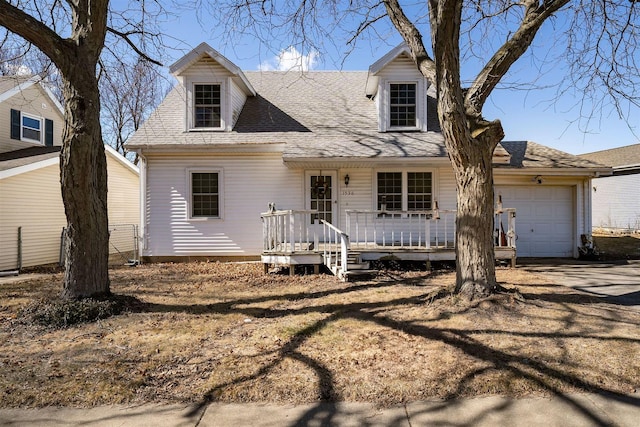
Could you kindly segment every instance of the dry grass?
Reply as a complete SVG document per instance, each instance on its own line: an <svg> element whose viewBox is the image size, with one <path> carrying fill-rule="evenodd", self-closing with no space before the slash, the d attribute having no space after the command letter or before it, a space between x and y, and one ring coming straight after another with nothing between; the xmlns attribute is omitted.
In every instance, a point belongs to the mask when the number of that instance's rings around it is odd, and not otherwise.
<svg viewBox="0 0 640 427"><path fill-rule="evenodd" d="M2 406L88 405L151 402L203 402L207 401L300 403L320 400L367 401L383 405L430 398L496 394L523 395L590 390L630 393L640 384L640 312L604 303L564 287L556 286L524 270L498 269L498 278L508 287L517 286L525 301L506 294L471 303L450 296L433 298L439 288L453 284L453 273L385 272L375 281L343 284L331 276L306 276L264 275L257 264L192 263L151 265L111 271L113 292L136 297L146 303L137 309L105 320L62 330L51 330L20 322L19 309L33 299L55 295L62 276L0 286L0 400Z"/></svg>
<svg viewBox="0 0 640 427"><path fill-rule="evenodd" d="M594 243L598 249L601 259L606 260L640 259L640 234L622 234L600 233L594 233L593 235Z"/></svg>

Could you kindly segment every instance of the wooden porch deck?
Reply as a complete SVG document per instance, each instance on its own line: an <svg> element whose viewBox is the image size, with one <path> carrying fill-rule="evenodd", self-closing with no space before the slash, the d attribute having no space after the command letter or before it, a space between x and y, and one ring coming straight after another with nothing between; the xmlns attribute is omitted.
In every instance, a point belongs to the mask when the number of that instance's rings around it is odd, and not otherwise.
<svg viewBox="0 0 640 427"><path fill-rule="evenodd" d="M314 224L309 220L316 211L275 211L262 214L264 246L261 258L266 270L272 265L285 266L294 274L296 265L314 265L316 273L321 265L325 265L335 274L345 280L350 276L369 269L369 261L386 260L413 261L426 262L428 267L432 261L451 261L456 260L454 242L455 229L454 225L455 211L436 211L419 212L394 212L393 216L381 211L347 211L347 227L352 233L345 232L325 221ZM495 212L496 235L495 256L497 260L508 260L514 267L516 260L515 233L515 209L500 209ZM507 216L507 232L503 227L503 215Z"/></svg>

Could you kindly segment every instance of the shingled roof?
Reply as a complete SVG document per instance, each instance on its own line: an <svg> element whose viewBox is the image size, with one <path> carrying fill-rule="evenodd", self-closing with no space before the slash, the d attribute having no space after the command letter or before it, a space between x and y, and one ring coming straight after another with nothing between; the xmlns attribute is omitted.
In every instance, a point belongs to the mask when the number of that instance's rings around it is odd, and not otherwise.
<svg viewBox="0 0 640 427"><path fill-rule="evenodd" d="M128 149L157 147L192 149L207 146L236 146L244 144L264 145L282 144L284 162L327 159L342 160L429 158L447 159L447 154L436 113L435 91L430 87L427 107L430 112L426 132L379 132L376 102L366 97L365 90L368 73L363 71L343 71L275 72L244 72L257 95L248 98L232 132L188 132L184 130L185 90L178 84L127 144ZM569 168L602 169L602 165L536 143L524 141L502 142L504 150L498 147L497 154L510 159L508 164L496 165L501 168Z"/></svg>
<svg viewBox="0 0 640 427"><path fill-rule="evenodd" d="M428 124L429 132L378 133L376 103L365 96L364 90L368 72L323 71L302 73L297 72L244 72L258 96L248 98L232 132L184 132L184 114L185 92L183 86L176 86L149 119L127 144L129 148L154 146L159 147L253 144L285 144L283 158L440 157L447 157L436 117L432 117Z"/></svg>
<svg viewBox="0 0 640 427"><path fill-rule="evenodd" d="M580 157L585 159L615 168L634 166L640 166L640 143L628 146L598 151L590 153L581 154Z"/></svg>
<svg viewBox="0 0 640 427"><path fill-rule="evenodd" d="M61 148L60 146L40 146L38 147L33 147L2 153L0 153L0 171L3 171L35 163L41 161L59 157Z"/></svg>
<svg viewBox="0 0 640 427"><path fill-rule="evenodd" d="M579 168L591 170L602 170L604 173L608 168L601 164L537 143L529 141L504 141L500 144L511 156L509 165L498 165L495 167L526 168L556 169L571 168Z"/></svg>

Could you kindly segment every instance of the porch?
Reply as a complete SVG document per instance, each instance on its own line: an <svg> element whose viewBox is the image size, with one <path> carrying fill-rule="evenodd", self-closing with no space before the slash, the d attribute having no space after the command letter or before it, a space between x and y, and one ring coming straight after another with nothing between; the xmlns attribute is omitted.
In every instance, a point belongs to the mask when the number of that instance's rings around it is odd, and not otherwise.
<svg viewBox="0 0 640 427"><path fill-rule="evenodd" d="M362 210L347 210L344 230L338 228L329 222L319 218L316 210L272 210L261 214L263 225L263 248L261 259L266 272L270 265L286 266L294 275L296 265L313 265L316 274L323 263L333 274L344 280L357 275L374 273L370 270L370 261L383 260L416 261L424 262L429 266L432 261L455 260L455 210L404 211ZM496 260L509 260L515 267L516 257L515 209L503 209L499 203L494 213L494 247Z"/></svg>

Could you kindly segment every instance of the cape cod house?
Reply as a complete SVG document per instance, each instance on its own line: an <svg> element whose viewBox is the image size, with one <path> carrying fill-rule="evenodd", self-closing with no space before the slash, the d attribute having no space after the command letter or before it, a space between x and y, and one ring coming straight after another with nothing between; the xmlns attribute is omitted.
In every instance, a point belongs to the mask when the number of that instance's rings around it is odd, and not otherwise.
<svg viewBox="0 0 640 427"><path fill-rule="evenodd" d="M638 232L640 228L640 195L637 191L640 187L640 143L627 146L583 154L579 157L613 167L613 175L594 178L592 183L593 227L607 231L632 232Z"/></svg>
<svg viewBox="0 0 640 427"><path fill-rule="evenodd" d="M0 76L0 272L18 273L21 268L57 263L60 258L62 229L67 225L61 193L59 160L64 122L64 109L38 77ZM139 169L110 147L106 147L108 174L108 209L110 225L127 225L127 229L137 227L139 216ZM135 244L133 235L131 240L110 247L111 251L129 251Z"/></svg>
<svg viewBox="0 0 640 427"><path fill-rule="evenodd" d="M208 258L262 259L264 263L303 264L327 264L337 273L356 267L357 261L391 257L414 260L453 259L454 222L456 205L455 180L436 117L433 90L415 67L404 44L397 47L372 64L368 71L245 72L204 42L169 68L179 83L128 143L128 149L139 153L141 161L141 183L143 256L154 260ZM591 233L590 181L596 174L610 171L606 167L531 141L504 142L495 150L496 230L496 256L502 258L525 257L576 257L581 235Z"/></svg>

